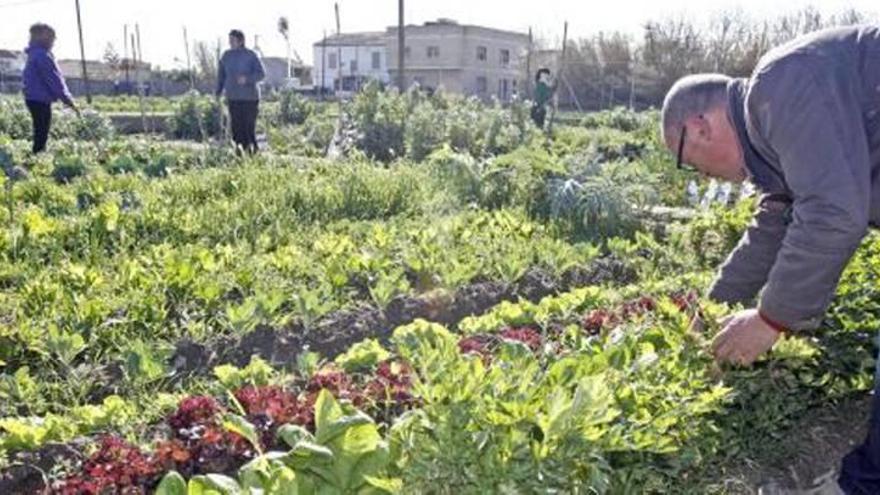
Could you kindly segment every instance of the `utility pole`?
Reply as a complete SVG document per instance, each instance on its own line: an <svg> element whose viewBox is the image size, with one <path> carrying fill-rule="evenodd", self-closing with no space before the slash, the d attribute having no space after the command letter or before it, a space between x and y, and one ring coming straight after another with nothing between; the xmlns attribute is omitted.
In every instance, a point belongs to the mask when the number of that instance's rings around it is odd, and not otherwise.
<svg viewBox="0 0 880 495"><path fill-rule="evenodd" d="M84 47L82 23L81 19L80 4L79 0L75 0L76 11L81 55L82 72L87 102L91 104L92 100L90 91Z"/></svg>
<svg viewBox="0 0 880 495"><path fill-rule="evenodd" d="M634 109L634 101L635 95L634 91L635 87L635 82L634 75L631 67L630 72L630 85L629 104L629 108L632 112Z"/></svg>
<svg viewBox="0 0 880 495"><path fill-rule="evenodd" d="M287 80L285 85L290 84L293 77L292 60L292 48L290 38L290 23L286 16L281 16L278 21L278 31L285 39L287 47Z"/></svg>
<svg viewBox="0 0 880 495"><path fill-rule="evenodd" d="M129 49L128 51L129 43L128 26L126 23L124 26L124 63L126 83L126 93L130 92L130 69L131 61L129 57Z"/></svg>
<svg viewBox="0 0 880 495"><path fill-rule="evenodd" d="M398 77L397 86L402 94L405 90L405 51L404 0L399 0L398 40Z"/></svg>
<svg viewBox="0 0 880 495"><path fill-rule="evenodd" d="M558 82L563 79L566 60L567 43L568 23L566 20L564 24L563 43L561 54L561 59L558 71L556 85L558 89ZM554 92L554 102L553 109L547 130L548 134L552 133L552 130L555 118L558 111L558 93Z"/></svg>
<svg viewBox="0 0 880 495"><path fill-rule="evenodd" d="M323 35L321 47L321 61L320 84L320 98L323 102L325 90L326 76L326 45L327 39L326 30L324 30Z"/></svg>
<svg viewBox="0 0 880 495"><path fill-rule="evenodd" d="M334 3L336 25L337 43L337 72L339 84L337 88L334 83L334 87L337 93L342 90L343 84L343 74L342 59L341 28L339 11L339 7L338 3Z"/></svg>
<svg viewBox="0 0 880 495"><path fill-rule="evenodd" d="M143 97L144 89L144 85L141 79L140 74L140 69L143 62L143 56L142 49L140 32L139 27L139 23L135 23L135 27L137 46L137 53L138 55L136 60L139 86L140 86L140 91ZM147 72L147 78L150 79L150 74L151 73Z"/></svg>
<svg viewBox="0 0 880 495"><path fill-rule="evenodd" d="M139 23L135 23L135 28L137 45L138 61L142 62L143 59L142 54L142 49L140 32L139 27Z"/></svg>
<svg viewBox="0 0 880 495"><path fill-rule="evenodd" d="M525 99L531 98L531 65L533 42L533 36L532 29L533 28L529 27L528 38L527 56L526 63L526 78Z"/></svg>
<svg viewBox="0 0 880 495"><path fill-rule="evenodd" d="M287 76L289 80L293 77L292 58L292 48L291 43L288 38L286 42L287 46Z"/></svg>
<svg viewBox="0 0 880 495"><path fill-rule="evenodd" d="M186 54L187 70L190 82L190 90L193 90L195 86L195 81L191 63L191 59L190 48L188 38L188 34L186 26L183 26L183 34Z"/></svg>
<svg viewBox="0 0 880 495"><path fill-rule="evenodd" d="M135 26L136 46L137 50L137 56L135 57L136 71L136 78L139 85L139 91L143 94L143 83L141 79L140 69L143 59L141 40L140 32L139 27L139 23L136 23Z"/></svg>
<svg viewBox="0 0 880 495"><path fill-rule="evenodd" d="M137 58L135 38L134 32L130 36L131 47L132 51L132 63L134 64L135 72L135 76L136 82L138 77L137 70L138 72Z"/></svg>
<svg viewBox="0 0 880 495"><path fill-rule="evenodd" d="M136 85L142 124L142 129L146 132L148 130L144 97L143 90L140 79L140 65L139 61L140 53L140 45L136 41L136 34L132 33L131 37L132 53L132 57L135 68L135 83ZM139 31L137 23L135 27L136 32Z"/></svg>

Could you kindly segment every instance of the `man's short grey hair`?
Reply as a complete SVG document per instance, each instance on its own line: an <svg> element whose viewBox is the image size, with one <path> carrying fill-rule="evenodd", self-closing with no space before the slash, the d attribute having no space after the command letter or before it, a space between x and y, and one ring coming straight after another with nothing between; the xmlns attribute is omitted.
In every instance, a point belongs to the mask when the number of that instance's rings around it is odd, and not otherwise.
<svg viewBox="0 0 880 495"><path fill-rule="evenodd" d="M683 77L674 84L665 97L661 114L661 128L664 140L677 137L685 121L692 116L703 114L716 107L727 103L727 87L732 78L722 74L697 74Z"/></svg>

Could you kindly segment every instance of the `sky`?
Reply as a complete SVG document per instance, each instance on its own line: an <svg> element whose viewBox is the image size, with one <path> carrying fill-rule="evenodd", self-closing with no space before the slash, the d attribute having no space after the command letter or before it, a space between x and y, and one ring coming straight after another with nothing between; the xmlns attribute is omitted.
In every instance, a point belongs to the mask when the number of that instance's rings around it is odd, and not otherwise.
<svg viewBox="0 0 880 495"><path fill-rule="evenodd" d="M258 34L260 48L265 56L285 56L287 46L276 28L279 16L287 16L290 21L293 45L306 64L312 64L312 44L319 41L324 32L335 32L334 0L214 0L80 0L87 59L101 59L108 43L112 43L119 53L123 53L124 24L139 25L144 60L168 69L186 67L183 28L187 28L191 45L196 40L224 43L229 29L238 28L247 33L249 46ZM771 16L812 6L824 13L837 13L851 7L875 15L880 8L875 0L612 0L543 0L518 2L514 0L405 0L405 22L418 24L441 17L454 19L461 23L476 24L525 32L531 27L537 36L551 43L561 44L563 23L568 20L570 38L586 37L601 31L619 30L638 36L645 21L681 15L702 22L721 11L740 10L756 18ZM20 49L26 44L28 26L37 20L55 26L58 36L55 52L58 58L79 58L75 0L0 0L0 48ZM397 0L338 0L342 31L379 31L397 23Z"/></svg>

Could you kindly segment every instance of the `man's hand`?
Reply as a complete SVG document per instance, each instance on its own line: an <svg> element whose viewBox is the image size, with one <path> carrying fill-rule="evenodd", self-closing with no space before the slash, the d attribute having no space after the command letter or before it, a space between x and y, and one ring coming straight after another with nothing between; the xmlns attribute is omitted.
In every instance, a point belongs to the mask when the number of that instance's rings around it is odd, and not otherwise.
<svg viewBox="0 0 880 495"><path fill-rule="evenodd" d="M237 81L239 85L243 85L247 84L248 80L247 76L245 75L241 75L237 77Z"/></svg>
<svg viewBox="0 0 880 495"><path fill-rule="evenodd" d="M723 323L724 327L714 340L712 346L713 354L718 362L728 362L746 366L750 365L759 357L771 349L779 338L781 334L765 322L760 316L756 309L749 309L728 317Z"/></svg>

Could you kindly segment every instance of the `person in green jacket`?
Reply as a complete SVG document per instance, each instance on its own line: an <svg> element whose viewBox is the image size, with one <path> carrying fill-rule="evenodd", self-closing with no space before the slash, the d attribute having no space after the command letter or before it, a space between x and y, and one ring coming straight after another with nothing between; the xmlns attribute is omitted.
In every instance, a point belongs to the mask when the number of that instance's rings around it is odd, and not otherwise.
<svg viewBox="0 0 880 495"><path fill-rule="evenodd" d="M536 84L534 98L534 102L531 111L531 116L536 125L543 129L547 113L547 106L556 90L556 84L552 79L550 70L546 68L540 68L536 74Z"/></svg>

